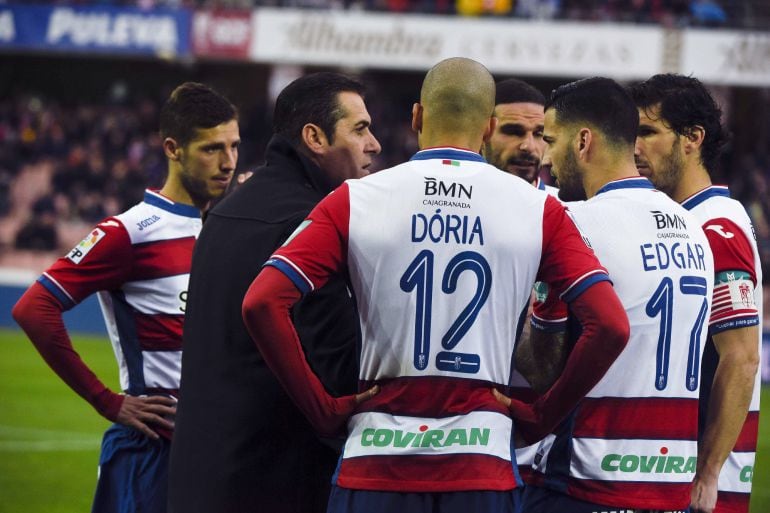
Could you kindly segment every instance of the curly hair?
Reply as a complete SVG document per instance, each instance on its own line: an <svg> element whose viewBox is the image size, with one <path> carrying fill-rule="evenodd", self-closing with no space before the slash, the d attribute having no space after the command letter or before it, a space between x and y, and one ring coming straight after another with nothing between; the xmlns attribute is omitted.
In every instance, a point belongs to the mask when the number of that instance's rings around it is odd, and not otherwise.
<svg viewBox="0 0 770 513"><path fill-rule="evenodd" d="M700 155L702 164L710 174L715 171L724 148L730 136L722 125L721 118L722 110L702 83L695 78L676 74L658 74L629 88L629 92L638 108L648 111L659 106L659 114L666 125L679 135L689 135L695 126L702 127L705 133Z"/></svg>

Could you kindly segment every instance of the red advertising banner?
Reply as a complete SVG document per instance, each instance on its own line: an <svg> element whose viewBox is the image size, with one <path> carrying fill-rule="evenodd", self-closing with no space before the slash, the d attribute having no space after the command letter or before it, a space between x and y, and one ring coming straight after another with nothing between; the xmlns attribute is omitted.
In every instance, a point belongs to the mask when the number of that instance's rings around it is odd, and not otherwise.
<svg viewBox="0 0 770 513"><path fill-rule="evenodd" d="M248 59L252 33L252 15L250 11L196 11L193 18L192 43L192 53L198 57L216 57L243 60Z"/></svg>

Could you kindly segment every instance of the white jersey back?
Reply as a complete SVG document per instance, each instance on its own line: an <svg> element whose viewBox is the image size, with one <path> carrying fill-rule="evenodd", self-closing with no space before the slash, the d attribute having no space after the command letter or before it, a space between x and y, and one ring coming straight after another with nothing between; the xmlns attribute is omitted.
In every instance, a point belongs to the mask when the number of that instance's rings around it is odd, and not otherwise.
<svg viewBox="0 0 770 513"><path fill-rule="evenodd" d="M374 381L382 387L379 394L359 406L347 425L349 432L336 482L343 488L408 491L510 490L516 486L511 416L494 398L490 387L506 388L509 382L518 315L528 302L535 279L547 280L568 301L607 276L559 202L520 179L488 165L478 154L463 150L442 148L420 151L409 162L362 179L349 181L318 205L294 241L275 253L268 264L280 269L303 290L321 285L328 274L346 264L359 312L362 336L360 376L363 388Z"/></svg>
<svg viewBox="0 0 770 513"><path fill-rule="evenodd" d="M542 443L535 460L534 470L542 474L537 482L557 487L582 500L600 504L649 509L683 509L689 504L689 486L694 476L697 452L697 420L701 354L705 345L713 284L713 258L706 238L697 219L643 178L629 178L608 183L589 201L568 205L576 223L589 239L598 257L607 270L629 318L631 329L628 345L603 378L580 404L569 421Z"/></svg>

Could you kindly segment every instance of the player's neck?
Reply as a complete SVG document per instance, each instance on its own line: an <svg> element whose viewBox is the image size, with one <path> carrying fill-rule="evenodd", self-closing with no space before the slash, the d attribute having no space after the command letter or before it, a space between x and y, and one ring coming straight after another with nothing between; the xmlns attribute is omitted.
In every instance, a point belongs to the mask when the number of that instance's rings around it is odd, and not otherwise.
<svg viewBox="0 0 770 513"><path fill-rule="evenodd" d="M609 161L606 165L601 165L595 172L589 172L584 175L584 188L588 199L595 196L598 191L608 183L617 180L627 178L640 176L635 164L633 160L626 159Z"/></svg>
<svg viewBox="0 0 770 513"><path fill-rule="evenodd" d="M712 181L708 172L702 164L698 163L693 163L692 165L686 166L682 173L682 176L670 195L676 202L680 203L700 191L712 185Z"/></svg>
<svg viewBox="0 0 770 513"><path fill-rule="evenodd" d="M198 204L187 189L183 185L176 174L170 172L163 186L160 190L159 193L176 203L194 206L202 211L208 206L208 202L202 205Z"/></svg>
<svg viewBox="0 0 770 513"><path fill-rule="evenodd" d="M420 149L443 147L449 147L465 149L475 152L479 152L482 145L482 136L473 137L463 134L429 134L426 132L422 132L419 138L418 143Z"/></svg>

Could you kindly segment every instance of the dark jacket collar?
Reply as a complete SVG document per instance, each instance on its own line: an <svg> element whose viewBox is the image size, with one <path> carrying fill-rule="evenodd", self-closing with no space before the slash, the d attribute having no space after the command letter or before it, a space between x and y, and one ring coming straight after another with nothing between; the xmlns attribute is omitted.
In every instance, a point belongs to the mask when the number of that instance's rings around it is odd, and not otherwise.
<svg viewBox="0 0 770 513"><path fill-rule="evenodd" d="M314 189L325 195L332 191L335 187L328 179L323 171L313 162L307 157L296 149L286 137L274 133L267 146L265 159L267 167L278 166L286 169L286 173L295 172L301 175L304 180Z"/></svg>

